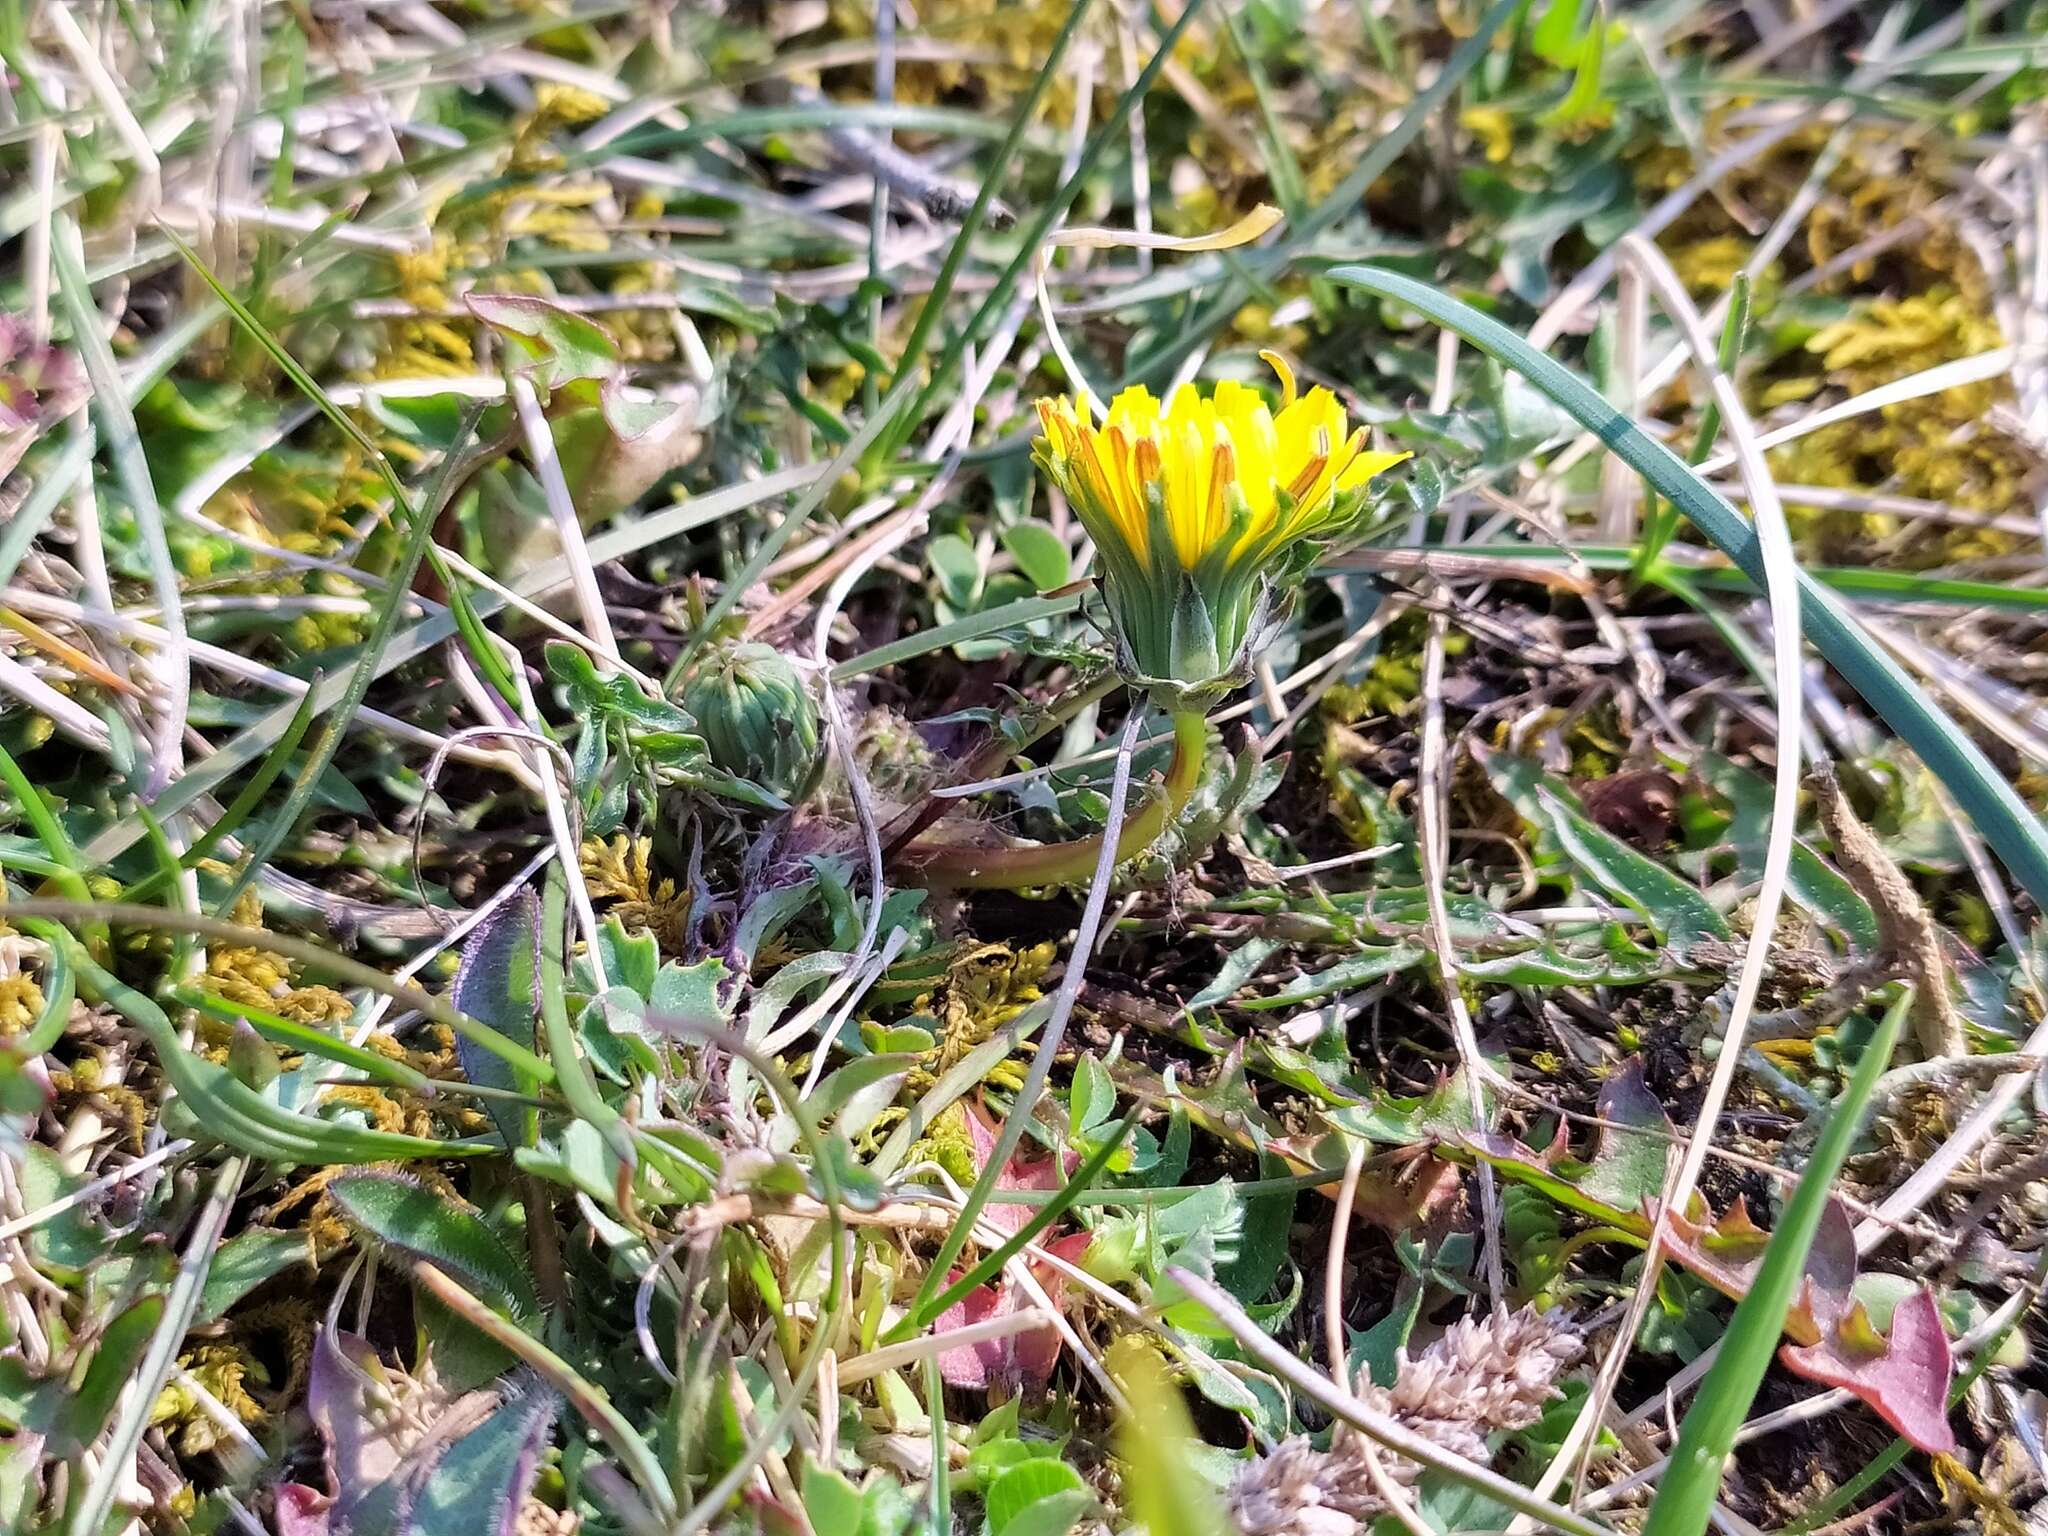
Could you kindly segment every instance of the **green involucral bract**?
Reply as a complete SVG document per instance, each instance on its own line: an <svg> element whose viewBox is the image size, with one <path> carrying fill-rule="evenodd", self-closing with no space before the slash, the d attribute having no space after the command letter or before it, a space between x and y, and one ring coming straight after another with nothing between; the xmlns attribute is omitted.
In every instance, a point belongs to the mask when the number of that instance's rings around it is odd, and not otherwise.
<svg viewBox="0 0 2048 1536"><path fill-rule="evenodd" d="M686 687L681 701L702 734L714 764L724 772L751 780L785 799L796 800L809 785L819 762L818 704L799 671L780 651L761 642L734 644L711 658Z"/></svg>

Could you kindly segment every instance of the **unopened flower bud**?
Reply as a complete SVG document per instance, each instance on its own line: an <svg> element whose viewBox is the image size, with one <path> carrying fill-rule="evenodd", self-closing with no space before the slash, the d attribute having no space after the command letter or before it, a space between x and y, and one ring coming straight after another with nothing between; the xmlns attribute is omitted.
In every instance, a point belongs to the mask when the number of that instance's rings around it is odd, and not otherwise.
<svg viewBox="0 0 2048 1536"><path fill-rule="evenodd" d="M798 671L782 653L767 644L749 642L730 646L707 663L688 684L681 699L705 740L713 762L722 771L747 779L786 799L796 799L810 782L819 757L818 704Z"/></svg>

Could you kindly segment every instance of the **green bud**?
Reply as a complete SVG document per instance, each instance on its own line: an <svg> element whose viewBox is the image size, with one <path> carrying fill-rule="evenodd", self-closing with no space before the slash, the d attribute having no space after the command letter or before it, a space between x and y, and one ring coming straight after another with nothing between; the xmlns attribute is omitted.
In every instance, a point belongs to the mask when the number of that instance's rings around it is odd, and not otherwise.
<svg viewBox="0 0 2048 1536"><path fill-rule="evenodd" d="M723 771L749 780L785 799L796 800L809 785L819 760L818 706L800 673L778 649L758 642L732 645L706 663L685 688L682 701L706 741L713 763Z"/></svg>
<svg viewBox="0 0 2048 1536"><path fill-rule="evenodd" d="M277 1051L251 1024L245 1020L236 1022L229 1044L227 1065L231 1074L244 1084L259 1091L268 1087L281 1074L282 1066Z"/></svg>

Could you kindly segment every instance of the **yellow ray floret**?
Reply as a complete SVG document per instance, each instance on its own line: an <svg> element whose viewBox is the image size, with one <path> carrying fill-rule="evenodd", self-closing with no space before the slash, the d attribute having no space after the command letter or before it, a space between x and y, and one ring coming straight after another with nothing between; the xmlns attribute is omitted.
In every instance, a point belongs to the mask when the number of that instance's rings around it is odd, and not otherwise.
<svg viewBox="0 0 2048 1536"><path fill-rule="evenodd" d="M1325 387L1298 394L1291 369L1274 354L1265 354L1283 384L1283 402L1276 414L1259 391L1234 381L1222 381L1206 397L1190 384L1176 389L1164 405L1144 387L1127 388L1113 399L1100 425L1083 402L1065 397L1038 401L1038 412L1057 476L1098 540L1116 537L1142 565L1150 562L1151 496L1158 494L1174 556L1190 572L1221 549L1227 563L1258 557L1328 529L1333 500L1410 456L1367 450L1365 428L1351 429L1343 405Z"/></svg>

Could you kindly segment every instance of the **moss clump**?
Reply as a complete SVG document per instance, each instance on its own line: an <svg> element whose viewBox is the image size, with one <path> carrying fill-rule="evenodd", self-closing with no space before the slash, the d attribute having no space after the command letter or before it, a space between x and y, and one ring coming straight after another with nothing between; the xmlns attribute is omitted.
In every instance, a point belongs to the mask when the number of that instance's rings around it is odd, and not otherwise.
<svg viewBox="0 0 2048 1536"><path fill-rule="evenodd" d="M0 1039L10 1039L28 1030L41 1015L45 1002L44 996L37 982L25 973L0 977Z"/></svg>
<svg viewBox="0 0 2048 1536"><path fill-rule="evenodd" d="M1891 492L1994 515L2021 507L2032 466L2021 447L1986 421L2010 392L2003 380L1986 380L1882 407L1796 439L1771 453L1772 471L1785 483ZM1819 369L1779 380L1765 393L1765 405L1837 391L1850 397L1919 372L1996 348L2004 341L1996 322L1979 304L1955 288L1941 286L1905 298L1873 300L1810 338L1804 350ZM1868 541L1892 539L1900 532L1899 519L1883 514L1794 508L1791 512L1793 530L1807 548L1823 560L1868 559ZM1984 528L1951 527L1923 532L1917 553L1924 564L2008 553L2015 537Z"/></svg>
<svg viewBox="0 0 2048 1536"><path fill-rule="evenodd" d="M265 1423L268 1413L249 1391L249 1382L268 1387L269 1375L259 1360L239 1343L227 1341L204 1344L180 1357L179 1363L191 1382L249 1427ZM180 1453L190 1455L213 1450L229 1433L186 1380L178 1379L167 1385L151 1411L151 1423L174 1433Z"/></svg>
<svg viewBox="0 0 2048 1536"><path fill-rule="evenodd" d="M629 933L652 933L663 955L673 957L683 953L692 903L688 891L679 891L674 879L655 876L651 866L651 838L630 838L622 832L607 842L590 838L581 845L579 863L592 899L611 902L608 915L617 919Z"/></svg>
<svg viewBox="0 0 2048 1536"><path fill-rule="evenodd" d="M291 964L282 956L247 945L221 944L209 946L207 972L200 986L225 1000L281 1015L297 1022L314 1025L344 1021L352 1016L355 1007L344 994L323 985L301 985L294 976ZM239 897L232 915L239 927L262 929L262 902L253 890Z"/></svg>

